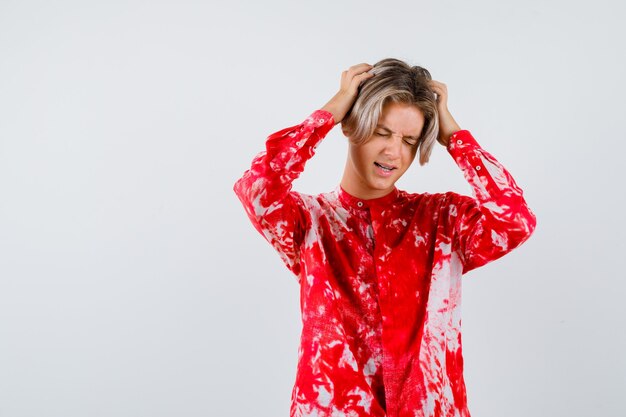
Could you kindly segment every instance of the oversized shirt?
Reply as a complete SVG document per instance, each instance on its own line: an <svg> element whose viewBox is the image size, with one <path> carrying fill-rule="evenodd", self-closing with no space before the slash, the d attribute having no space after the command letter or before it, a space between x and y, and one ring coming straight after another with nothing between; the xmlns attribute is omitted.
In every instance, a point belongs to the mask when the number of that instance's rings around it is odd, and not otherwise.
<svg viewBox="0 0 626 417"><path fill-rule="evenodd" d="M454 193L409 193L394 187L392 192L380 198L364 200L351 195L340 186L329 192L309 196L292 190L292 182L299 176L318 145L335 124L332 114L324 110L316 110L300 124L273 133L266 139L266 149L255 157L251 166L235 184L234 189L253 225L276 250L299 284L302 325L295 382L291 395L290 417L368 416L383 417L469 416L463 372L461 333L461 277L465 273L503 256L527 240L534 230L536 221L513 177L493 156L481 148L468 130L460 130L452 135L446 148L473 189L474 198Z"/></svg>

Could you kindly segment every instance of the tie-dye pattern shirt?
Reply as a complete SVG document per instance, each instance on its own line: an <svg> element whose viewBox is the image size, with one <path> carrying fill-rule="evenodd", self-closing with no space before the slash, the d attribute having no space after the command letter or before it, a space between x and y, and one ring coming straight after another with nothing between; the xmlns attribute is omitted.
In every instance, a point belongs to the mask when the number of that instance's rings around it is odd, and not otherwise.
<svg viewBox="0 0 626 417"><path fill-rule="evenodd" d="M309 195L292 191L292 182L299 176L318 145L335 124L332 114L324 110L316 110L300 124L278 131L267 138L266 149L255 157L251 166L235 184L234 189L253 225L276 250L299 284L302 326L295 383L291 395L290 417L368 416L383 417L469 416L464 379L461 337L461 275L503 256L527 240L535 229L536 221L512 176L495 158L480 147L468 130L461 130L452 135L446 148L473 189L474 198L454 193L409 193L394 187L392 192L380 198L363 200L350 195L339 186L331 192Z"/></svg>

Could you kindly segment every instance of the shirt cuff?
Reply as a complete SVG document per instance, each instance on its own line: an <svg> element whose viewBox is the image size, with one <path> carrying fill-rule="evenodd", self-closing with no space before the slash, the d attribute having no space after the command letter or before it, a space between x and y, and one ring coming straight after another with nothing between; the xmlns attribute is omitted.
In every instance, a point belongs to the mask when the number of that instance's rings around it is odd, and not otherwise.
<svg viewBox="0 0 626 417"><path fill-rule="evenodd" d="M500 168L495 166L484 157L484 152L476 140L468 130L460 130L451 135L447 147L448 151L458 165L464 172L466 178L474 188L477 196L481 199L487 199L492 198L497 195L502 191L495 182L490 171L496 172Z"/></svg>
<svg viewBox="0 0 626 417"><path fill-rule="evenodd" d="M335 126L335 122L332 113L328 111L320 109L316 109L307 119L311 119L317 121L319 126L326 124L331 124L331 126Z"/></svg>
<svg viewBox="0 0 626 417"><path fill-rule="evenodd" d="M480 147L476 140L468 130L459 130L450 136L447 147L448 152L454 157L469 150L475 149Z"/></svg>

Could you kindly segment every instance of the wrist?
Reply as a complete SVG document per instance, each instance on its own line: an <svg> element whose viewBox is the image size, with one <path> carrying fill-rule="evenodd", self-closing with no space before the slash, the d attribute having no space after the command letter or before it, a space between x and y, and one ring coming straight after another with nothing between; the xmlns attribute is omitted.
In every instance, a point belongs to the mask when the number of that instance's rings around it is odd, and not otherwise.
<svg viewBox="0 0 626 417"><path fill-rule="evenodd" d="M333 117L336 124L342 121L345 116L353 103L354 99L350 97L343 91L339 91L327 102L323 109L328 111L333 114Z"/></svg>
<svg viewBox="0 0 626 417"><path fill-rule="evenodd" d="M329 103L328 103L320 109L328 112L332 115L333 119L335 125L339 123L342 119L343 117L337 109L336 107Z"/></svg>

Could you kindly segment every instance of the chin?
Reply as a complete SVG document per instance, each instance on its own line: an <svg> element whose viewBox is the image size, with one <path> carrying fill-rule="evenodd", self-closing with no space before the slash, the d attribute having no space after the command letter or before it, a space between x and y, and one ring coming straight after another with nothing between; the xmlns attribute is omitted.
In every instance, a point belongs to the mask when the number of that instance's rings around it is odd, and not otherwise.
<svg viewBox="0 0 626 417"><path fill-rule="evenodd" d="M392 188L395 184L396 180L392 180L394 181L382 182L378 181L371 183L370 184L371 188L379 191L383 191Z"/></svg>

